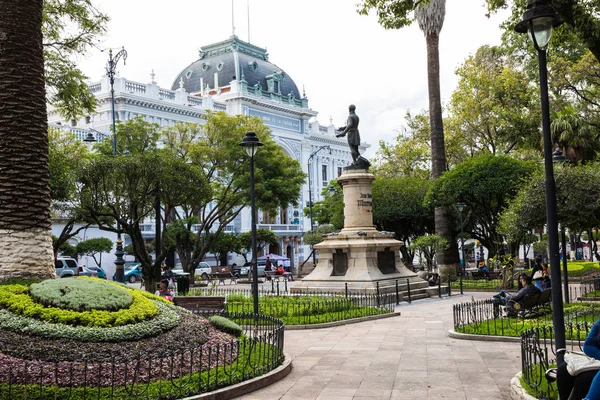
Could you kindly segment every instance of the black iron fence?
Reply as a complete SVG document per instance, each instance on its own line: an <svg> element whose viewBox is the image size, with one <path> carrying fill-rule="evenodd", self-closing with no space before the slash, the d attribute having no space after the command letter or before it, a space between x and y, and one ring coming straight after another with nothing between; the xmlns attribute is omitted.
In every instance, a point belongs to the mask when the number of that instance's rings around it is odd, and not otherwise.
<svg viewBox="0 0 600 400"><path fill-rule="evenodd" d="M505 317L500 308L493 300L489 300L473 301L466 303L455 304L453 308L454 330L458 332L497 336L513 336L517 337L526 330L536 327L540 328L552 325L552 312L549 304L532 311L529 318L517 317ZM573 306L565 306L565 321L570 324L579 325L592 323L600 317L600 303L597 307L592 304L580 303Z"/></svg>
<svg viewBox="0 0 600 400"><path fill-rule="evenodd" d="M27 399L31 400L54 399L66 400L99 399L177 399L211 391L259 376L278 367L283 362L284 326L282 321L265 315L241 314L228 314L230 318L244 328L245 335L241 338L215 344L210 342L198 347L186 347L184 343L179 349L157 349L156 354L138 354L135 358L121 359L115 356L108 362L96 362L92 360L64 361L58 353L47 361L16 360L0 354L3 359L0 363L0 399ZM122 343L123 347L135 343Z"/></svg>
<svg viewBox="0 0 600 400"><path fill-rule="evenodd" d="M553 329L550 325L546 327L537 327L524 331L521 336L522 370L522 378L530 394L539 399L557 399L557 394L556 383L550 383L546 381L545 373L548 369L556 366L556 348L554 338ZM567 341L567 350L582 351L584 341L592 327L593 323L587 322L582 323L565 323L565 329L567 337L571 339Z"/></svg>
<svg viewBox="0 0 600 400"><path fill-rule="evenodd" d="M376 285L376 292L372 294L364 293L351 289L351 285L346 283L344 292L334 291L311 291L291 292L286 281L281 282L272 280L270 288L259 288L258 293L259 297L301 297L346 298L360 299L361 302L369 306L376 306L392 304L398 305L402 302L411 302L417 298L424 297L418 295L425 290L419 285L411 284L410 279L398 279L393 282L391 290L388 287L385 291L379 288L379 284ZM236 295L243 296L248 298L252 297L252 289L239 288L231 285L225 286L214 285L212 286L191 289L184 295L191 296L227 296ZM450 296L458 293L451 284L447 283L438 282L434 291L427 296L431 295L440 297L445 296Z"/></svg>

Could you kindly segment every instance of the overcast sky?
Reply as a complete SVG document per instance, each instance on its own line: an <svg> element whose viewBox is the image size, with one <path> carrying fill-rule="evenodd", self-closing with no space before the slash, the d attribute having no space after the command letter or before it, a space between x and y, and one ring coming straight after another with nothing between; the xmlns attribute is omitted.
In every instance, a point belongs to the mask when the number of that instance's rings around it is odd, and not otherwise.
<svg viewBox="0 0 600 400"><path fill-rule="evenodd" d="M428 107L425 38L416 24L401 30L384 30L378 23L375 15L365 17L355 13L358 0L234 0L235 32L242 40L248 40L248 1L250 6L250 42L268 50L270 61L278 66L294 80L300 90L305 86L310 108L319 112L317 119L323 125L328 125L331 117L335 126L344 125L348 104L354 103L361 120L361 138L373 146L365 155L374 158L379 140L392 141L403 122L406 110L417 112ZM191 63L198 59L198 50L202 46L224 40L232 35L232 0L95 0L94 4L111 18L107 34L99 45L104 48L125 46L128 56L126 65L118 64L120 76L142 82L150 82L150 71L154 69L159 86L170 88L176 76ZM440 58L442 101L447 103L457 83L454 70L481 45L500 43L502 15L488 18L482 0L447 0L445 21L440 38ZM103 73L108 54L95 50L78 61L84 72L93 80L99 80Z"/></svg>

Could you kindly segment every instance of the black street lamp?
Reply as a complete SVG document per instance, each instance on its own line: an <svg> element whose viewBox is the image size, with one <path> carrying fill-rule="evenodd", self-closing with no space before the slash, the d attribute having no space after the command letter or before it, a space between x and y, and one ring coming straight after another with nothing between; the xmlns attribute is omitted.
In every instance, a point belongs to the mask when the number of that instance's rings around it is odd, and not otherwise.
<svg viewBox="0 0 600 400"><path fill-rule="evenodd" d="M257 252L256 247L257 237L256 230L256 214L255 193L254 170L254 157L259 147L263 145L259 140L255 132L247 132L243 140L239 145L244 147L247 153L250 157L250 181L251 203L251 233L252 237L251 241L252 247L252 287L254 307L254 311L255 317L259 313L258 290Z"/></svg>
<svg viewBox="0 0 600 400"><path fill-rule="evenodd" d="M558 234L558 222L556 204L556 187L553 170L552 155L552 149L553 145L551 137L546 56L546 48L551 36L553 28L559 26L563 22L549 3L545 0L530 0L527 6L527 10L523 15L523 19L515 27L515 31L519 33L528 33L531 38L538 53L542 119L544 149L546 210L551 273L552 287L553 322L556 345L557 364L564 360L564 350L566 345L565 336L564 314L560 281L560 268Z"/></svg>
<svg viewBox="0 0 600 400"><path fill-rule="evenodd" d="M561 224L561 238L563 273L563 282L564 298L564 302L568 304L570 302L569 298L568 275L567 263L566 250L566 237L565 228L564 224ZM561 148L556 148L554 152L552 157L553 163L558 164L563 164L567 162L567 160L560 149Z"/></svg>
<svg viewBox="0 0 600 400"><path fill-rule="evenodd" d="M463 294L463 277L466 265L466 260L464 248L464 240L463 221L462 217L463 213L466 208L466 204L461 202L456 204L456 207L459 212L460 223L461 233L461 249L463 264L462 262L460 277L460 293Z"/></svg>
<svg viewBox="0 0 600 400"><path fill-rule="evenodd" d="M123 48L113 57L112 49L109 49L109 59L106 68L106 73L110 83L112 126L112 153L113 157L117 157L117 146L116 123L115 107L114 84L117 63L122 57L123 59L124 65L127 57L127 51ZM115 264L116 268L115 273L115 281L123 283L125 282L124 269L125 260L123 258L124 254L123 247L123 242L121 234L121 228L119 220L117 219L116 224L117 232L117 236L115 256ZM94 142L99 139L94 137L91 130L95 131L98 137L98 132L92 129L90 129L84 140L86 142Z"/></svg>
<svg viewBox="0 0 600 400"><path fill-rule="evenodd" d="M312 233L314 230L313 219L313 215L312 211L313 207L312 195L311 166L311 162L314 156L323 149L328 149L331 155L331 148L328 144L320 147L316 150L309 156L307 166L308 174L309 196L310 223L310 228ZM313 249L313 264L316 264L316 260L315 255Z"/></svg>
<svg viewBox="0 0 600 400"><path fill-rule="evenodd" d="M116 117L115 112L114 80L116 73L116 66L121 57L123 58L124 65L127 57L127 51L123 48L113 57L112 49L109 49L109 59L106 68L107 75L109 79L111 90L111 103L112 125L113 157L116 157L117 153ZM115 263L116 267L115 276L115 281L123 283L125 282L124 269L125 260L123 258L124 253L123 248L123 241L121 235L121 228L119 220L117 218L117 236L115 256L116 256Z"/></svg>

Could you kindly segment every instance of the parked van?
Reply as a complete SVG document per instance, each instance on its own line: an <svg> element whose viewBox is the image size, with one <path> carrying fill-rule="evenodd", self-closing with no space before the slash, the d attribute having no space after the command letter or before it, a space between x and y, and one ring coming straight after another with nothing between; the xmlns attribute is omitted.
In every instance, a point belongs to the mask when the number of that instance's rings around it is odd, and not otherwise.
<svg viewBox="0 0 600 400"><path fill-rule="evenodd" d="M77 261L75 259L67 257L58 257L55 262L56 271L56 275L60 278L71 277L77 276L79 270Z"/></svg>

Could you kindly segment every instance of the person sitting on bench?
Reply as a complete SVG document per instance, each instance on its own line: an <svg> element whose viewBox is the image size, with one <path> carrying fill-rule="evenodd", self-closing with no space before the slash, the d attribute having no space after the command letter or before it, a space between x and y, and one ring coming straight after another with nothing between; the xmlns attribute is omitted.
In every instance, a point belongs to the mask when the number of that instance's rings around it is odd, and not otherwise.
<svg viewBox="0 0 600 400"><path fill-rule="evenodd" d="M497 294L493 296L494 302L499 303L497 304L507 305L510 300L514 303L517 303L522 300L525 296L541 292L536 286L532 284L532 280L530 276L526 274L521 274L519 277L519 285L524 286L514 294L503 290Z"/></svg>

